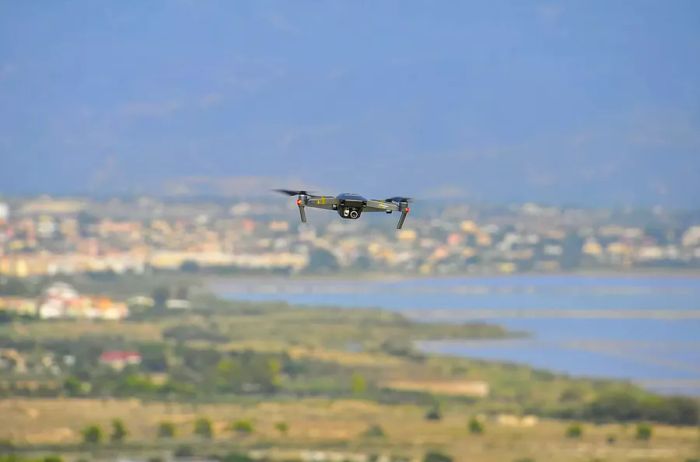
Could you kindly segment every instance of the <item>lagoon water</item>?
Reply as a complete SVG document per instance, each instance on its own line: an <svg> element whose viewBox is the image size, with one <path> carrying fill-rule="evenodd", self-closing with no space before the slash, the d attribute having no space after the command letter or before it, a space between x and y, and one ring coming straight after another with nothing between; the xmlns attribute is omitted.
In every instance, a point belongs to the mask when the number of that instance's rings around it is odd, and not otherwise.
<svg viewBox="0 0 700 462"><path fill-rule="evenodd" d="M531 336L522 339L471 341L466 342L446 341L421 342L420 346L424 351L488 359L517 362L578 376L601 377L628 379L658 392L700 395L700 278L680 276L621 276L537 275L525 276L432 278L385 280L289 279L237 279L213 281L210 286L220 295L231 299L254 300L279 300L298 305L327 305L343 307L377 307L401 312L421 321L436 320L454 322L478 320L502 325L510 329L527 332Z"/></svg>

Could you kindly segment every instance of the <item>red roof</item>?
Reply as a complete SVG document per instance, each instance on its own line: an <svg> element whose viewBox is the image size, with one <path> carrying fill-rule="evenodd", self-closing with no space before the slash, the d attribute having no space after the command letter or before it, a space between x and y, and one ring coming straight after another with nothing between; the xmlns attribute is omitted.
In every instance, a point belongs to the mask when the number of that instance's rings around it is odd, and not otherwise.
<svg viewBox="0 0 700 462"><path fill-rule="evenodd" d="M141 356L138 352L130 351L106 351L101 354L99 358L101 362L131 361L141 361Z"/></svg>

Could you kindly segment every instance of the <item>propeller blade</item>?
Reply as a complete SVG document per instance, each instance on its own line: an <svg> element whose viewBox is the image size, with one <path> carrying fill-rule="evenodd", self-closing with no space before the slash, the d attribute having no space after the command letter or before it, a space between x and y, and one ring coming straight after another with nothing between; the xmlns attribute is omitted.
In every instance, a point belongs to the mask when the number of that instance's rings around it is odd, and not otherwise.
<svg viewBox="0 0 700 462"><path fill-rule="evenodd" d="M308 192L304 190L297 190L277 189L273 190L273 191L288 195L288 196L303 195L308 195Z"/></svg>
<svg viewBox="0 0 700 462"><path fill-rule="evenodd" d="M406 202L413 202L413 199L408 197L395 196L390 198L385 199L385 202L393 202L397 203Z"/></svg>

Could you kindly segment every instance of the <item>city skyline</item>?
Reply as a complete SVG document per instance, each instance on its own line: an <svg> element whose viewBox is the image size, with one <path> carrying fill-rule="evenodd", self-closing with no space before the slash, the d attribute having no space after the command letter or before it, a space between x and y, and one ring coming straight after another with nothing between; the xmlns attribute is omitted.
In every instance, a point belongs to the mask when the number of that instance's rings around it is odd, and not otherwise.
<svg viewBox="0 0 700 462"><path fill-rule="evenodd" d="M273 2L125 4L59 3L44 5L0 2L0 190L6 194L136 194L238 191L251 187L309 187L380 195L388 192L427 198L452 198L499 203L529 201L604 206L646 206L697 207L700 188L696 173L700 170L700 66L694 57L700 54L699 8L695 2L586 3L533 1L499 5L451 3L323 3Z"/></svg>

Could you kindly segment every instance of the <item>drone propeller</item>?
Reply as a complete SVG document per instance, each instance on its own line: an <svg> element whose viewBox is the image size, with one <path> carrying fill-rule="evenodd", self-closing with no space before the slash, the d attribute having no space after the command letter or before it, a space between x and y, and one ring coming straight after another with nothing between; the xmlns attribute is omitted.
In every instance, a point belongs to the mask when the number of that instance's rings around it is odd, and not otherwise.
<svg viewBox="0 0 700 462"><path fill-rule="evenodd" d="M385 199L385 202L390 202L401 203L403 202L408 203L413 202L413 198L396 196L389 198Z"/></svg>
<svg viewBox="0 0 700 462"><path fill-rule="evenodd" d="M305 211L305 206L308 200L309 193L304 190L299 190L275 189L274 191L290 196L298 196L296 203L299 209L300 217L302 224L307 222Z"/></svg>
<svg viewBox="0 0 700 462"><path fill-rule="evenodd" d="M309 195L308 191L302 190L294 190L280 189L276 189L273 191L277 192L288 195L288 196L303 195Z"/></svg>

